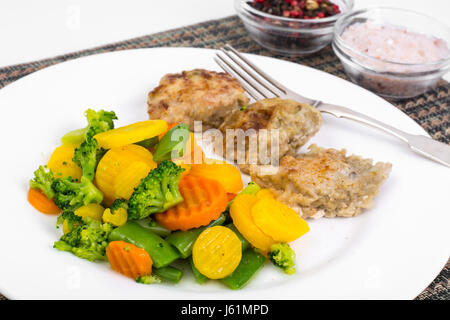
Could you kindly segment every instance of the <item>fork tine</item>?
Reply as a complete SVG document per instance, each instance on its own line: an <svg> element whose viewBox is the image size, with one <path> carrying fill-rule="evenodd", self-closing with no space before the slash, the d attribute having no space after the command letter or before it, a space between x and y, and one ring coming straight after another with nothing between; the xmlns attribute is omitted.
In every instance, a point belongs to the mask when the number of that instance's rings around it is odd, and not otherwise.
<svg viewBox="0 0 450 320"><path fill-rule="evenodd" d="M229 52L223 48L220 48L221 51L235 63L254 80L264 87L267 91L271 92L274 96L278 97L283 94L285 93L281 91L275 86L273 84L271 89L263 80L262 82L261 78L255 72L251 70L243 63L233 55ZM278 90L274 90L275 87ZM270 82L267 83L271 84Z"/></svg>
<svg viewBox="0 0 450 320"><path fill-rule="evenodd" d="M238 58L244 62L250 67L260 76L270 83L272 85L282 92L283 94L287 94L287 89L280 83L268 75L263 71L257 67L240 53L230 45L226 44L224 48L229 50L235 54Z"/></svg>
<svg viewBox="0 0 450 320"><path fill-rule="evenodd" d="M236 75L242 80L246 82L246 84L256 91L264 98L269 98L269 97L260 86L251 79L244 73L240 71L239 71L224 57L220 54L216 52L216 57L222 62Z"/></svg>
<svg viewBox="0 0 450 320"><path fill-rule="evenodd" d="M247 85L247 83L236 74L220 60L218 58L214 57L213 58L214 60L224 71L232 76L237 79L247 93L256 101L263 99L264 99L264 97Z"/></svg>

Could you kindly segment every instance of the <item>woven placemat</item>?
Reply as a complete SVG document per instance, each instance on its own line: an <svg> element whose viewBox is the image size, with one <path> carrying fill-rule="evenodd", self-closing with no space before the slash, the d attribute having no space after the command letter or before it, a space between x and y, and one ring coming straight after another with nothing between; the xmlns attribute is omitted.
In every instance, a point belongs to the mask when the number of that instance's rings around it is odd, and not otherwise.
<svg viewBox="0 0 450 320"><path fill-rule="evenodd" d="M342 66L330 47L325 48L320 52L309 57L297 58L290 58L276 55L263 48L251 40L242 24L236 16L210 21L177 29L132 39L116 43L33 62L6 67L0 69L0 88L26 75L54 64L84 56L100 53L138 48L163 47L189 47L218 48L227 43L244 52L274 57L299 63L348 79L343 70ZM434 138L446 143L450 143L450 84L442 80L436 88L415 98L399 101L391 101L394 105L416 121ZM450 300L449 282L450 272L450 259L445 267L434 281L419 295L416 299L433 299ZM0 300L5 299L0 293Z"/></svg>

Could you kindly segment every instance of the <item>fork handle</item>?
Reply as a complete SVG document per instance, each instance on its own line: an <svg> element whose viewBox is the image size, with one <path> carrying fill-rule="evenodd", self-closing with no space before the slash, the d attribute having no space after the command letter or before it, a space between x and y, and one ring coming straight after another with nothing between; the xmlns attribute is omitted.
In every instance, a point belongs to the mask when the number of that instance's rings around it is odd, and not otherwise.
<svg viewBox="0 0 450 320"><path fill-rule="evenodd" d="M409 144L409 140L411 135L405 132L360 113L354 111L350 109L340 106L319 102L315 103L318 110L324 113L330 114L338 118L344 118L356 121L373 127L381 130L398 138L404 142Z"/></svg>
<svg viewBox="0 0 450 320"><path fill-rule="evenodd" d="M450 168L450 146L434 140L427 136L423 135L413 135L397 129L391 126L369 117L344 107L323 103L318 101L313 104L322 112L330 114L339 118L345 118L359 122L384 131L398 138L409 145L410 149L419 154L442 164Z"/></svg>

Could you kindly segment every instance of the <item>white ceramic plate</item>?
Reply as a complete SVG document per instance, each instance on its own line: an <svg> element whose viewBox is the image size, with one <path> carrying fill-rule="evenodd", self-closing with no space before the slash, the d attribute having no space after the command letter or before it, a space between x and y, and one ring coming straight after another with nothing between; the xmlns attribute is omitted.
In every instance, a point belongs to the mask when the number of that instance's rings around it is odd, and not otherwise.
<svg viewBox="0 0 450 320"><path fill-rule="evenodd" d="M290 299L344 298L371 299L412 299L428 286L448 260L450 243L448 198L450 190L450 170L414 154L398 141L373 130L348 121L325 116L322 130L310 141L325 147L346 148L349 152L393 164L392 174L382 187L374 207L356 218L324 219L310 222L311 231L293 244L297 254L297 273L289 277L268 264L243 290L233 291L213 281L203 286L196 284L188 269L178 285L140 285L112 271L106 263L92 263L51 247L60 235L55 228L55 217L42 214L33 209L26 201L28 182L36 168L47 161L49 154L67 131L85 126L84 110L88 108L115 110L119 117L118 126L145 119L147 93L158 84L160 78L167 73L197 68L218 69L212 60L213 50L185 48L159 48L124 51L81 58L53 66L25 77L0 90L1 123L0 128L2 177L0 181L1 206L0 215L0 292L10 298L105 299ZM419 125L387 102L360 87L320 71L284 61L258 56L249 56L260 66L279 80L300 93L354 109L411 133L426 134Z"/></svg>

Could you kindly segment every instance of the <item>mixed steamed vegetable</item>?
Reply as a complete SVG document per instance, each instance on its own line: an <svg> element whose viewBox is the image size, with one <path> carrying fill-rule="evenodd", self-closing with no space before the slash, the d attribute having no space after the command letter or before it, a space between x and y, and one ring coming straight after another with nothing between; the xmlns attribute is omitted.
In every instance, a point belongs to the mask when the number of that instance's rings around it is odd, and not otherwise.
<svg viewBox="0 0 450 320"><path fill-rule="evenodd" d="M87 127L68 132L62 139L62 145L55 149L46 165L38 167L31 182L27 201L41 213L58 215L57 228L61 227L63 234L53 247L90 261L107 260L112 269L143 284L180 281L184 272L178 267L181 261L186 261L196 281L201 284L215 278L231 289L241 289L268 260L287 274L295 273L295 253L288 244L309 231L308 225L292 209L277 201L272 193L251 182L244 188L239 170L232 165L221 161L207 161L188 125L182 124L169 124L161 120L149 120L114 129L115 112L95 111L90 109L86 111Z"/></svg>

